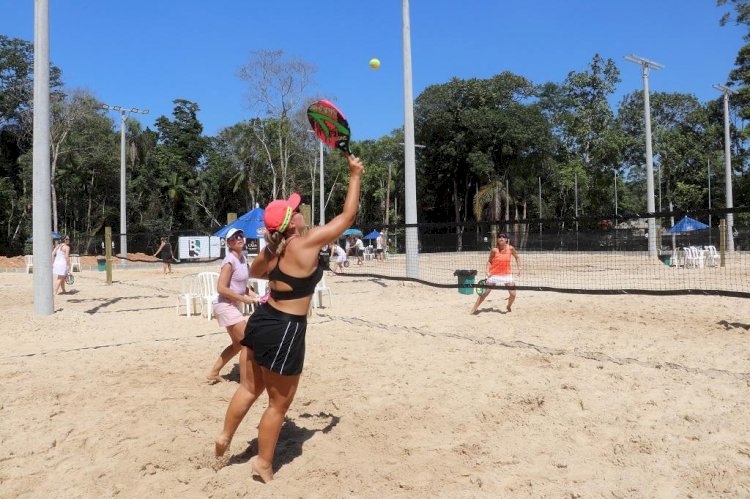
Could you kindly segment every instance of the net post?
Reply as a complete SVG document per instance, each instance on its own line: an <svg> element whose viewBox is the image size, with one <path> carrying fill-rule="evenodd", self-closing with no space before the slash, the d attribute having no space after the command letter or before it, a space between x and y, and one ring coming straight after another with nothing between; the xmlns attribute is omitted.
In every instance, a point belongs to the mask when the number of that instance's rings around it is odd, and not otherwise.
<svg viewBox="0 0 750 499"><path fill-rule="evenodd" d="M720 267L725 267L725 258L727 235L727 226L726 219L722 218L719 223L720 231L719 230L720 236L720 242L719 240L720 248Z"/></svg>
<svg viewBox="0 0 750 499"><path fill-rule="evenodd" d="M106 272L106 283L110 286L112 283L112 248L111 244L112 240L112 234L111 227L107 226L105 229L105 250Z"/></svg>

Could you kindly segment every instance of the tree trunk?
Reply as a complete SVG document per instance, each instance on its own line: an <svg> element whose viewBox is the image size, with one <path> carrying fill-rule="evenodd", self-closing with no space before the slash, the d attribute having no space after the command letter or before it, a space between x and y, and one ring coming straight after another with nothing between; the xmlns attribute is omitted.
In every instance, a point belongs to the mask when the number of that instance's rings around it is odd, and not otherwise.
<svg viewBox="0 0 750 499"><path fill-rule="evenodd" d="M463 227L460 223L460 210L457 180L454 175L453 182L453 195L455 222L457 223L456 228L456 245L457 251L462 251L462 239Z"/></svg>
<svg viewBox="0 0 750 499"><path fill-rule="evenodd" d="M55 183L56 169L56 165L59 155L59 151L60 143L52 145L51 177L51 193L52 215L53 231L58 232L58 221L57 198Z"/></svg>
<svg viewBox="0 0 750 499"><path fill-rule="evenodd" d="M390 162L388 165L388 172L386 192L385 214L384 217L384 224L387 225L389 224L390 201L391 179L391 170L392 166Z"/></svg>

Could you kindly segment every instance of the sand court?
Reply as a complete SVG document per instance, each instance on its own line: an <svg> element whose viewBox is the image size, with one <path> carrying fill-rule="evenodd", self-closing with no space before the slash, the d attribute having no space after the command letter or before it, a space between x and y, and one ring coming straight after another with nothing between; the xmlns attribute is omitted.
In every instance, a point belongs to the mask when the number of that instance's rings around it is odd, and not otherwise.
<svg viewBox="0 0 750 499"><path fill-rule="evenodd" d="M750 410L750 302L744 299L694 296L594 296L520 291L512 313L504 313L506 292L493 291L475 316L468 314L476 295L461 295L455 290L363 277L326 276L334 295L334 306L316 310L309 322L305 370L276 451L275 480L266 486L251 479L247 462L257 452L256 425L267 400L261 397L240 427L223 464L212 458L213 444L239 376L235 359L222 371L230 381L211 385L203 380L214 358L230 340L214 320L174 315L182 275L216 267L175 266L175 274L162 275L160 263L151 268L116 271L114 285L106 286L103 272L85 271L77 275L72 294L55 298L55 315L39 318L32 313L32 275L0 273L0 313L6 322L0 334L0 375L4 381L0 401L0 488L7 497L213 496L407 497L608 496L622 497L750 495L750 434L746 420Z"/></svg>

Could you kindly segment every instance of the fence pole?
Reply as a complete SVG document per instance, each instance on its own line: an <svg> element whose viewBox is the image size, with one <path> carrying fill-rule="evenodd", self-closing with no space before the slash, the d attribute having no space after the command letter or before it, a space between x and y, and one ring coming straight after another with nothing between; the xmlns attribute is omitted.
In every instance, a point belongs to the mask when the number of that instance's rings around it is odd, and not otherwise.
<svg viewBox="0 0 750 499"><path fill-rule="evenodd" d="M111 286L112 283L112 242L112 234L111 227L107 226L105 229L105 254L106 276L106 283Z"/></svg>

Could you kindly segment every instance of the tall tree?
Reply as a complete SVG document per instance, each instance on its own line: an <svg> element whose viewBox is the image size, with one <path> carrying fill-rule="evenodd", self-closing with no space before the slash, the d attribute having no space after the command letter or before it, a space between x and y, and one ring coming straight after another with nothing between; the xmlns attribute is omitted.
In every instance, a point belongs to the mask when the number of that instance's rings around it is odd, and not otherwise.
<svg viewBox="0 0 750 499"><path fill-rule="evenodd" d="M661 189L663 200L662 209L672 205L679 209L693 209L706 207L706 166L711 154L710 136L707 132L709 124L706 109L693 95L674 93L654 92L650 98L655 160L662 183L656 186L656 196ZM625 149L624 164L635 182L643 178L643 144L645 139L643 128L643 91L637 91L624 97L618 113L623 132L628 139L628 145ZM632 208L645 210L645 203L641 202Z"/></svg>
<svg viewBox="0 0 750 499"><path fill-rule="evenodd" d="M287 195L288 170L292 149L293 138L296 132L292 118L305 101L305 93L312 80L315 70L314 66L298 58L286 58L283 50L263 50L252 52L250 61L239 69L239 77L247 83L249 88L248 101L252 110L271 120L257 119L251 120L251 125L263 147L273 178L273 198L278 196L278 184L280 180L280 193L282 197Z"/></svg>
<svg viewBox="0 0 750 499"><path fill-rule="evenodd" d="M579 203L582 212L593 210L599 211L610 204L612 174L618 170L622 146L615 116L608 101L620 80L620 73L612 59L605 59L595 53L586 71L579 72L571 71L562 84L548 83L541 88L540 104L552 124L561 146L557 158L559 165L554 171L552 179L556 187L557 199L552 199L558 214L563 216L572 214L575 181L577 177L580 190Z"/></svg>

